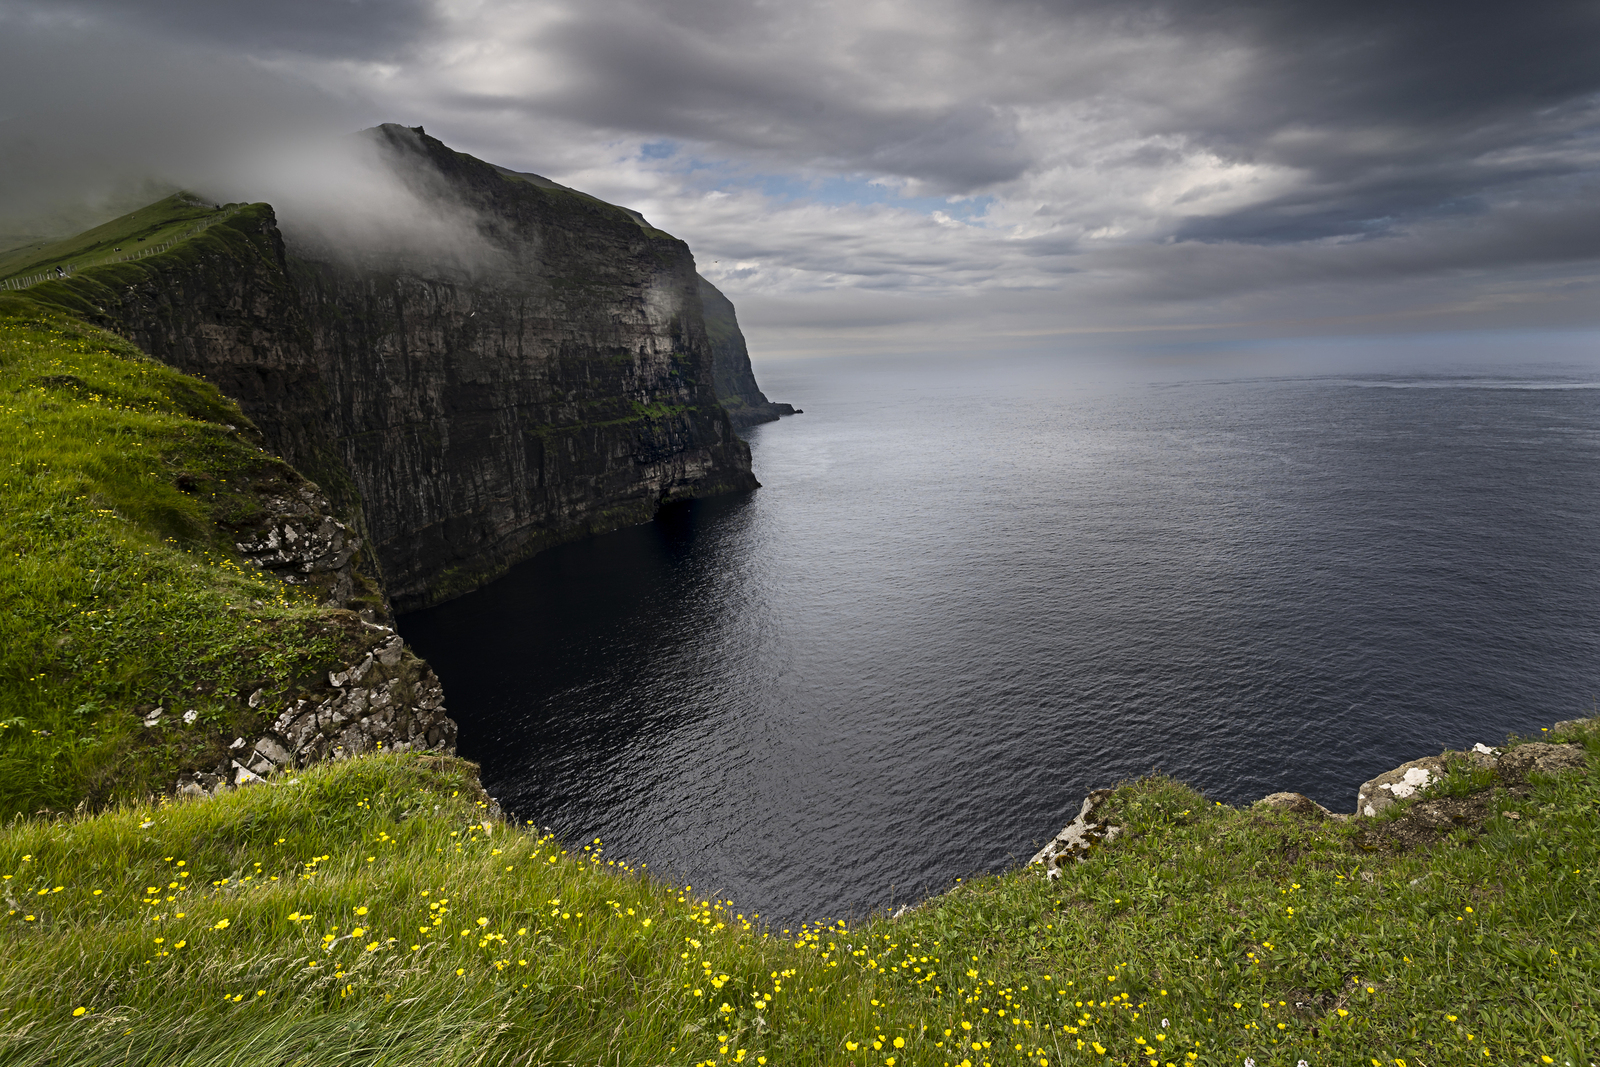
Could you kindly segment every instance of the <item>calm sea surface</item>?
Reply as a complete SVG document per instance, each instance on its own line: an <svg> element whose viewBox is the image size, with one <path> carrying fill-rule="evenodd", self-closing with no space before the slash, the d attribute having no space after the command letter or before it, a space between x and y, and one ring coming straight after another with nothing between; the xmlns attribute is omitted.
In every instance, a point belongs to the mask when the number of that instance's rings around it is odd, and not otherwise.
<svg viewBox="0 0 1600 1067"><path fill-rule="evenodd" d="M1070 819L1086 791L1158 767L1227 802L1288 788L1348 812L1361 781L1408 759L1593 712L1600 673L1600 390L1580 378L1465 375L1087 384L1039 365L855 365L833 361L759 367L767 394L803 406L806 414L749 431L760 491L689 507L644 526L550 550L480 592L401 620L402 631L443 677L464 755L483 762L485 784L513 812L669 874L773 919L841 917L936 892L960 876L1020 862Z"/></svg>

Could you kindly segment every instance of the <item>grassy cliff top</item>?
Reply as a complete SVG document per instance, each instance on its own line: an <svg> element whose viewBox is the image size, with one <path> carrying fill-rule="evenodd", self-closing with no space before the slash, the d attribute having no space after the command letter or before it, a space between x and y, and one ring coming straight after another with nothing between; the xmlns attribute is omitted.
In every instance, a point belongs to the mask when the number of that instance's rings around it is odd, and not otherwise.
<svg viewBox="0 0 1600 1067"><path fill-rule="evenodd" d="M99 816L16 823L0 832L0 868L8 911L0 920L0 1060L23 1062L156 1064L543 1063L842 1065L869 1067L1094 1064L1410 1065L1587 1063L1600 1040L1600 853L1594 828L1600 801L1600 736L1586 736L1587 769L1510 785L1448 775L1439 792L1481 791L1483 820L1444 831L1433 847L1395 849L1407 804L1390 819L1312 822L1282 811L1229 809L1160 777L1121 786L1107 803L1124 834L1049 882L1036 867L968 880L901 917L783 929L604 857L600 841L565 846L538 828L495 820L470 765L447 759L379 755L318 767L215 799L125 808Z"/></svg>
<svg viewBox="0 0 1600 1067"><path fill-rule="evenodd" d="M74 236L53 242L37 242L0 253L0 281L16 276L29 276L60 267L80 268L115 261L181 236L198 226L224 214L227 208L204 201L190 193L178 193Z"/></svg>
<svg viewBox="0 0 1600 1067"><path fill-rule="evenodd" d="M349 629L302 594L238 558L229 530L260 510L263 487L296 484L299 475L260 448L246 418L212 386L151 360L125 341L25 297L0 295L0 817L145 795L171 786L177 771L225 760L229 740L253 727L268 709L250 710L239 695L265 683L281 687L348 658ZM163 705L168 725L194 710L184 726L144 727L143 717Z"/></svg>

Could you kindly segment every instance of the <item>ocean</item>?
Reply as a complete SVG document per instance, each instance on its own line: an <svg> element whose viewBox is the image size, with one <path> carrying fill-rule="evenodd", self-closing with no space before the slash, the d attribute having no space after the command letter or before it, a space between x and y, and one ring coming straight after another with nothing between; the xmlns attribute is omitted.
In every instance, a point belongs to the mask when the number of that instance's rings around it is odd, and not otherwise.
<svg viewBox="0 0 1600 1067"><path fill-rule="evenodd" d="M1118 380L1043 361L795 361L757 365L764 389L806 413L748 431L760 491L671 509L652 523L548 550L477 593L401 619L401 631L443 679L464 756L482 762L484 784L514 815L636 863L775 922L849 917L919 899L969 875L1022 863L1074 815L1086 791L1160 769L1229 804L1288 789L1351 812L1359 783L1406 760L1595 712L1600 662L1600 387L1580 374L1485 372Z"/></svg>

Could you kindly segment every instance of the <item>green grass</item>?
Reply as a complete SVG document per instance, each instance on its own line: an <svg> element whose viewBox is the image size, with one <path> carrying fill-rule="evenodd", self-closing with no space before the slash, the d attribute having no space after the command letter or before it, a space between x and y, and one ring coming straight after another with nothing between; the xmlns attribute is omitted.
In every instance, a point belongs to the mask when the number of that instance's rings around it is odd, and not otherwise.
<svg viewBox="0 0 1600 1067"><path fill-rule="evenodd" d="M1493 818L1421 852L1373 851L1365 823L1311 822L1283 813L1222 807L1163 777L1123 785L1108 802L1126 833L1051 883L1035 868L973 878L901 917L782 930L605 857L597 842L564 848L547 834L490 819L471 765L444 759L382 755L322 766L213 800L129 807L95 817L21 821L0 833L0 866L9 912L0 923L0 1062L64 1064L788 1064L921 1065L1122 1064L1393 1065L1590 1063L1600 1039L1600 913L1595 820L1600 801L1600 739L1589 738L1590 769L1492 794Z"/></svg>
<svg viewBox="0 0 1600 1067"><path fill-rule="evenodd" d="M228 528L260 510L253 488L296 475L256 445L247 419L211 386L154 362L124 341L20 297L0 297L0 816L143 795L170 786L178 769L215 765L229 741L272 709L249 710L239 695L263 684L281 688L339 661L347 633L272 577L237 560ZM170 723L192 708L199 719L191 726L144 729L140 711L164 705Z"/></svg>
<svg viewBox="0 0 1600 1067"><path fill-rule="evenodd" d="M218 207L185 193L178 193L72 237L53 242L38 242L0 253L0 281L13 276L29 276L69 264L77 268L108 262L158 245L191 229L197 224L219 214Z"/></svg>

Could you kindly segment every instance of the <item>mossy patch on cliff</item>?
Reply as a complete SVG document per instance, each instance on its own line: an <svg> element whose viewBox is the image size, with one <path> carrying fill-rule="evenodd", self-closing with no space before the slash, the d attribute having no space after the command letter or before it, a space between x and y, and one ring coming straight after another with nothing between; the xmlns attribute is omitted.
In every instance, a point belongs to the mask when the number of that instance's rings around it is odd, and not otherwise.
<svg viewBox="0 0 1600 1067"><path fill-rule="evenodd" d="M312 598L241 561L232 534L260 511L259 487L300 480L283 462L262 451L238 408L210 386L145 357L125 341L21 297L0 298L0 816L147 794L170 786L177 770L218 762L235 732L247 730L265 711L249 708L240 695L269 682L281 688L343 662L353 639L346 629L330 625ZM158 706L165 712L157 726L143 725Z"/></svg>

